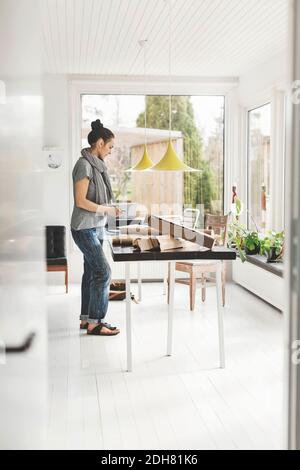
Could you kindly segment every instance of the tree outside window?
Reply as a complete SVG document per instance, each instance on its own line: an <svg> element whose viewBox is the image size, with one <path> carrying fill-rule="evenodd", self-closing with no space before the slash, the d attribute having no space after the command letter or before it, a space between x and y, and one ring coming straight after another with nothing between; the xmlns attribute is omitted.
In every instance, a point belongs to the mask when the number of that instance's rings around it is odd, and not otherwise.
<svg viewBox="0 0 300 470"><path fill-rule="evenodd" d="M163 203L173 201L180 205L195 207L203 204L206 213L223 213L224 115L224 96L172 96L172 130L171 137L178 154L188 165L201 171L197 173L171 174L165 171L161 174L141 173L133 175L124 171L136 163L142 155L144 140L144 119L145 105L147 112L147 136L148 148L155 163L163 156L169 139L169 105L168 96L150 96L132 95L82 95L82 147L87 145L86 137L90 129L90 122L98 118L116 134L115 151L106 161L111 178L116 199L122 201L130 201L148 204L150 200L156 203ZM137 186L143 190L137 190Z"/></svg>

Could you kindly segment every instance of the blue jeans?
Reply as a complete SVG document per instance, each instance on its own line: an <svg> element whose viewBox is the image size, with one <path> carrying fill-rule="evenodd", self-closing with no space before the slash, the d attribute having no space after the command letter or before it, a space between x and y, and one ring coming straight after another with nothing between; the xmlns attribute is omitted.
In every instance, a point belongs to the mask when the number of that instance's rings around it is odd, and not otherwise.
<svg viewBox="0 0 300 470"><path fill-rule="evenodd" d="M103 242L105 231L103 226L98 228L94 228L78 230L71 230L74 241L84 255L84 272L82 277L81 292L81 312L80 319L92 323L97 323L102 321L105 317L108 309L109 291L111 276L111 269L103 251Z"/></svg>

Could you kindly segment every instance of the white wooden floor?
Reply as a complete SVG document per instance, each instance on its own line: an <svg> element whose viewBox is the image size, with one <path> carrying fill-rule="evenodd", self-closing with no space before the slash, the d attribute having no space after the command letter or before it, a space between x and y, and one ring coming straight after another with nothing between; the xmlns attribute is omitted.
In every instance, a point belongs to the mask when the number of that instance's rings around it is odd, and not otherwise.
<svg viewBox="0 0 300 470"><path fill-rule="evenodd" d="M121 327L121 334L114 338L91 337L79 331L80 285L71 285L69 295L64 295L62 287L48 287L49 344L49 407L48 448L54 449L282 449L282 408L283 382L282 378L283 346L283 319L279 312L236 285L227 285L227 306L225 310L225 342L227 362L226 370L218 370L218 344L215 287L208 288L206 305L202 304L198 295L195 312L191 313L188 308L188 286L176 284L175 295L174 352L172 357L165 357L167 318L166 297L162 295L162 284L143 284L143 302L139 305L133 305L134 372L125 372L126 349L125 336L125 302L111 302L107 320Z"/></svg>

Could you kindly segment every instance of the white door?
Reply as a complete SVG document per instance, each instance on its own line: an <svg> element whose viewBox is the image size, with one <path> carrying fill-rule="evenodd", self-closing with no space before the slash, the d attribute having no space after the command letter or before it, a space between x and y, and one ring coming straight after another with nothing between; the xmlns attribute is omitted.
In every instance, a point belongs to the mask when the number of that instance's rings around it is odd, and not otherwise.
<svg viewBox="0 0 300 470"><path fill-rule="evenodd" d="M290 63L291 93L288 102L287 139L286 197L287 252L286 257L287 270L286 281L286 308L285 312L286 324L286 368L287 372L286 391L286 432L287 440L286 444L289 449L300 449L300 293L299 289L300 285L300 165L299 161L300 151L300 0L290 1L290 23L289 27L290 35Z"/></svg>
<svg viewBox="0 0 300 470"><path fill-rule="evenodd" d="M47 419L47 361L46 348L47 343L46 314L44 302L45 287L44 250L44 239L42 215L42 196L43 174L41 160L41 144L43 117L43 103L39 72L40 64L37 36L35 29L37 10L36 0L21 0L15 3L8 0L1 0L0 5L0 180L0 380L0 449L36 449L45 447L45 435Z"/></svg>

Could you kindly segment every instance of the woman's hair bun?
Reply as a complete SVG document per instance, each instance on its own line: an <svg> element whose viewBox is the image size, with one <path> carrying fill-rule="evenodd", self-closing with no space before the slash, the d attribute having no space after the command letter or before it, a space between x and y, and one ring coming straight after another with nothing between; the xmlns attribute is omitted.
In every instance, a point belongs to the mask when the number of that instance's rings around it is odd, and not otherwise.
<svg viewBox="0 0 300 470"><path fill-rule="evenodd" d="M100 129L104 127L100 120L98 118L97 120L92 122L91 125L92 130L96 130Z"/></svg>
<svg viewBox="0 0 300 470"><path fill-rule="evenodd" d="M114 134L108 129L105 128L99 119L96 120L92 122L91 123L91 127L92 129L88 135L87 139L90 146L93 146L99 139L103 139L104 143L105 143L114 138Z"/></svg>

